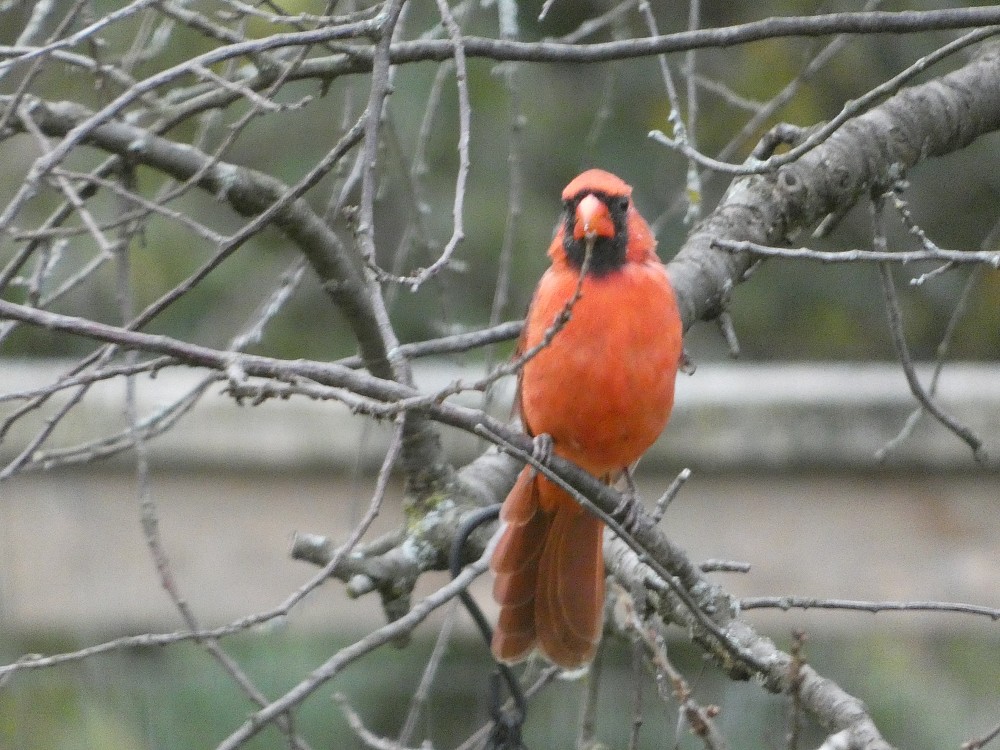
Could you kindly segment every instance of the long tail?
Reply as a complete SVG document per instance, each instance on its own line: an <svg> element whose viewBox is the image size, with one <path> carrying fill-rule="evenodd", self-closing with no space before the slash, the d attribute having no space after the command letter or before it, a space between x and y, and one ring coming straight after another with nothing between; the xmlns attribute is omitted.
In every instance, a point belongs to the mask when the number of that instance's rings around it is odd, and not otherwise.
<svg viewBox="0 0 1000 750"><path fill-rule="evenodd" d="M525 467L504 503L500 517L507 525L491 559L491 568L496 575L493 594L500 607L499 621L491 644L496 659L506 662L515 662L527 657L535 646L549 661L566 668L577 668L592 659L601 635L604 599L603 523L583 509L563 490L529 468Z"/></svg>

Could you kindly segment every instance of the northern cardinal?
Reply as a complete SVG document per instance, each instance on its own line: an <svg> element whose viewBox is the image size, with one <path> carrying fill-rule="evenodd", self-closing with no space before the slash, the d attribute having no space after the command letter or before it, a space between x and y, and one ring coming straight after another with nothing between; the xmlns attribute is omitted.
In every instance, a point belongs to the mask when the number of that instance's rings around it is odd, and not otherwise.
<svg viewBox="0 0 1000 750"><path fill-rule="evenodd" d="M548 252L552 263L540 280L529 309L518 352L528 352L548 337L552 339L525 363L520 375L517 403L525 430L532 436L551 436L551 450L608 483L637 461L665 427L673 404L675 379L682 354L682 324L668 274L656 254L651 229L631 203L631 187L615 175L594 168L573 179L562 192L564 212ZM550 661L565 668L578 668L592 659L602 632L604 598L603 523L580 506L569 494L528 466L522 471L500 510L505 529L490 562L496 577L493 592L501 610L491 649L498 660L509 663L524 659L535 647ZM571 302L568 322L556 323Z"/></svg>

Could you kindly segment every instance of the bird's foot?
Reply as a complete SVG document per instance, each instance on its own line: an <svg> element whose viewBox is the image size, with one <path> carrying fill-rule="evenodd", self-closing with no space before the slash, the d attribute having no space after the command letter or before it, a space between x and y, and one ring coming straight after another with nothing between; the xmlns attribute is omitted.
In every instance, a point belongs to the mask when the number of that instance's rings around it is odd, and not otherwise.
<svg viewBox="0 0 1000 750"><path fill-rule="evenodd" d="M626 485L626 489L622 492L620 501L610 515L612 519L618 523L627 534L633 534L638 527L644 509L638 495L636 487L630 470L626 468L623 473Z"/></svg>
<svg viewBox="0 0 1000 750"><path fill-rule="evenodd" d="M552 455L554 442L552 436L547 433L543 433L533 437L532 457L536 463L543 465L547 465Z"/></svg>

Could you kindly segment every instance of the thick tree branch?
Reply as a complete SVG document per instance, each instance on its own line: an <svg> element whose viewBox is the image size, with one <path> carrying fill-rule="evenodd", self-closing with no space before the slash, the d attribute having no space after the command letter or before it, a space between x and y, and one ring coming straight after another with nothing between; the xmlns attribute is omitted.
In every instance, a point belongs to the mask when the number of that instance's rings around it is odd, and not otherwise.
<svg viewBox="0 0 1000 750"><path fill-rule="evenodd" d="M569 44L557 42L523 42L464 36L460 41L469 57L482 57L498 61L569 62L589 63L625 59L711 47L726 47L782 37L810 37L840 34L907 34L937 30L960 29L1000 24L1000 6L893 12L889 11L841 12L808 16L774 17L727 27L700 29L653 37L594 44ZM373 18L342 24L331 24L308 30L274 34L262 39L236 42L203 55L202 64L211 65L228 59L296 46L304 46L379 34L387 20L384 11ZM449 40L427 40L394 43L391 49L391 62L395 64L424 61L442 61L453 56L453 43ZM0 64L0 73L47 54L73 47L85 38L82 31L47 45L16 50L18 54ZM373 51L370 47L350 50L350 56L371 64Z"/></svg>
<svg viewBox="0 0 1000 750"><path fill-rule="evenodd" d="M462 45L467 57L504 62L569 63L598 63L700 49L726 47L785 37L809 37L842 34L894 34L972 28L1000 23L1000 7L991 6L923 11L835 13L808 17L776 17L727 27L700 29L653 37L587 44L546 41L522 41L469 36L459 38L454 42ZM353 23L271 35L262 39L234 42L167 71L142 89L142 95L186 73L191 64L207 66L223 61L291 47L325 43L377 34L385 18L378 16ZM352 45L343 53L305 60L293 70L280 71L289 81L308 79L329 81L346 75L368 73L372 69L374 53L373 47ZM163 123L168 128L201 112L225 106L242 98L237 92L200 85L172 97L177 104L166 112ZM395 65L425 62L442 62L455 56L452 40L425 39L395 42L390 46L390 62ZM11 59L0 65L0 70L35 58L44 48L0 48ZM241 82L256 91L270 85L279 73L270 64ZM59 43L53 51L62 52L67 45Z"/></svg>
<svg viewBox="0 0 1000 750"><path fill-rule="evenodd" d="M989 47L985 53L961 69L924 84L905 89L879 106L845 124L822 145L773 174L751 176L734 180L716 210L696 227L668 267L677 294L686 329L699 320L714 318L725 309L735 286L741 282L757 257L752 253L734 253L720 245L744 242L770 246L786 246L794 232L814 225L828 215L845 213L860 197L889 188L909 170L925 159L959 150L977 138L1000 128L1000 53Z"/></svg>

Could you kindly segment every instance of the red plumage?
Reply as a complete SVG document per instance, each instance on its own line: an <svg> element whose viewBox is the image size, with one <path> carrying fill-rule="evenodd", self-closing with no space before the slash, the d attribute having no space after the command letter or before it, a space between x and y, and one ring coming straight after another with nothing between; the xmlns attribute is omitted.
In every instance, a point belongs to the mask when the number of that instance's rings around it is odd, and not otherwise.
<svg viewBox="0 0 1000 750"><path fill-rule="evenodd" d="M565 214L549 249L551 264L536 288L518 350L524 353L539 344L578 289L582 290L569 319L546 346L525 364L519 380L518 406L525 429L532 435L550 434L554 452L607 482L638 460L665 427L673 404L674 383L682 351L682 324L669 278L655 251L655 241L647 224L631 204L631 187L612 174L594 169L577 176L563 191ZM495 575L494 595L501 612L491 648L497 658L510 663L524 658L536 647L548 660L570 669L589 662L600 639L604 600L603 525L560 488L526 466L505 501L500 516L506 527L490 563ZM585 262L588 269L580 287L580 272Z"/></svg>

